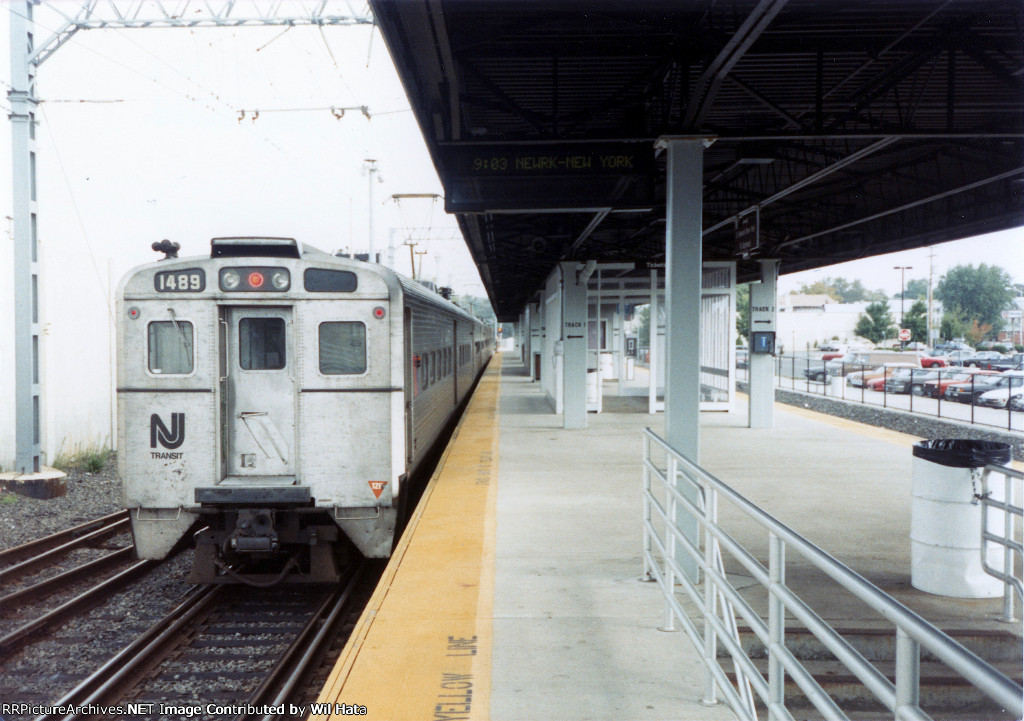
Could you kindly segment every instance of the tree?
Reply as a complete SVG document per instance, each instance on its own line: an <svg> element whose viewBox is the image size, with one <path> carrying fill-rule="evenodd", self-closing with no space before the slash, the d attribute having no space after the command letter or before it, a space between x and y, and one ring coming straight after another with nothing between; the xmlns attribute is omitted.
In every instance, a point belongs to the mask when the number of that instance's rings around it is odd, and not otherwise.
<svg viewBox="0 0 1024 721"><path fill-rule="evenodd" d="M976 268L972 265L958 265L942 276L935 290L935 296L948 308L955 306L961 310L968 321L978 320L979 326L990 325L997 331L1002 327L1002 311L1010 308L1015 294L1010 276L1002 267L982 263Z"/></svg>
<svg viewBox="0 0 1024 721"><path fill-rule="evenodd" d="M917 300L912 305L904 317L903 327L911 330L912 335L911 340L927 343L927 306L925 302L921 300Z"/></svg>
<svg viewBox="0 0 1024 721"><path fill-rule="evenodd" d="M965 337L969 326L964 313L958 306L954 305L944 309L942 320L940 323L940 335L942 339L950 340Z"/></svg>
<svg viewBox="0 0 1024 721"><path fill-rule="evenodd" d="M639 347L647 348L650 347L650 305L644 305L639 307L636 313L638 342Z"/></svg>
<svg viewBox="0 0 1024 721"><path fill-rule="evenodd" d="M927 299L928 285L927 279L914 279L907 281L903 294L905 299L915 300L919 299L923 300ZM893 296L898 299L900 296L898 293Z"/></svg>
<svg viewBox="0 0 1024 721"><path fill-rule="evenodd" d="M967 339L972 345L976 346L992 331L992 326L987 324L979 324L978 319L972 319L970 327L966 330L965 335Z"/></svg>
<svg viewBox="0 0 1024 721"><path fill-rule="evenodd" d="M861 316L854 330L855 334L864 338L873 343L878 343L887 338L892 337L896 329L893 323L888 303L884 301L877 301L868 305L865 310L865 314Z"/></svg>
<svg viewBox="0 0 1024 721"><path fill-rule="evenodd" d="M859 279L852 282L840 277L838 278L826 278L811 284L804 284L797 293L802 294L808 294L827 295L839 302L846 303L865 301L878 301L883 300L887 297L883 291L872 291L865 288Z"/></svg>
<svg viewBox="0 0 1024 721"><path fill-rule="evenodd" d="M738 335L749 342L750 320L750 304L749 283L737 286L736 306L737 318L736 322Z"/></svg>

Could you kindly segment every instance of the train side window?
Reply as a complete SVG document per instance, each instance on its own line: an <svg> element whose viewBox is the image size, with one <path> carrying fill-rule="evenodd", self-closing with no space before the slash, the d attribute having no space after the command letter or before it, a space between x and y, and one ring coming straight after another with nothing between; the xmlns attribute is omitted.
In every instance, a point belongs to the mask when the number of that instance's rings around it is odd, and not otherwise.
<svg viewBox="0 0 1024 721"><path fill-rule="evenodd" d="M179 321L153 321L148 324L148 366L151 373L158 374L190 374L194 369L193 338L193 327L191 322L178 320Z"/></svg>
<svg viewBox="0 0 1024 721"><path fill-rule="evenodd" d="M360 374L366 371L367 365L366 342L366 328L364 323L356 321L336 321L319 324L319 362L320 372L326 375Z"/></svg>
<svg viewBox="0 0 1024 721"><path fill-rule="evenodd" d="M259 318L242 318L239 322L239 364L243 370L282 370L286 365L285 322L283 318Z"/></svg>

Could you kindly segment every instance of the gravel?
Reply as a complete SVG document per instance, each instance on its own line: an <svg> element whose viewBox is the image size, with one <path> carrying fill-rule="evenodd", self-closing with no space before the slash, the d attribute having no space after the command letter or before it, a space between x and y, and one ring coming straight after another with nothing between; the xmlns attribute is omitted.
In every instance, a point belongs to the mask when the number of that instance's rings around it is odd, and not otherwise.
<svg viewBox="0 0 1024 721"><path fill-rule="evenodd" d="M116 474L116 457L111 453L101 471L93 473L78 469L67 471L67 492L65 496L51 499L35 499L8 492L0 491L0 549L12 547L96 518L118 511L122 509L121 486Z"/></svg>

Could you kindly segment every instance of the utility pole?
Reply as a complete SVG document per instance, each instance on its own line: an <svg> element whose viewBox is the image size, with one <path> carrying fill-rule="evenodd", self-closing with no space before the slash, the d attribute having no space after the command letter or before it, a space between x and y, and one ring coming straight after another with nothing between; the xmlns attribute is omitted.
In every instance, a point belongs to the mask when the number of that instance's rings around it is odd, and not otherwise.
<svg viewBox="0 0 1024 721"><path fill-rule="evenodd" d="M420 256L420 259L418 263L418 271L414 278L422 278L422 257L428 253L427 249L422 251L415 251L415 254Z"/></svg>
<svg viewBox="0 0 1024 721"><path fill-rule="evenodd" d="M927 294L927 304L928 308L927 315L927 342L930 348L934 346L933 339L932 296L933 264L934 256L934 249L929 246L929 270Z"/></svg>
<svg viewBox="0 0 1024 721"><path fill-rule="evenodd" d="M58 27L43 34L44 26L37 26L32 15L40 3L35 0L15 0L0 6L10 14L9 28L11 68L9 89L12 153L12 224L15 325L14 337L15 361L15 471L24 475L39 472L43 441L46 437L43 386L45 363L41 334L43 320L39 312L38 288L41 284L37 228L42 224L36 199L36 110L39 102L36 92L36 77L40 66L81 30L100 29L286 26L322 26L375 25L374 18L368 16L342 16L327 12L327 3L322 1L314 11L293 16L287 3L253 16L238 15L235 2L194 4L194 12L181 13L180 3L165 7L161 0L132 5L137 9L128 12L117 4L89 1L63 4L58 12L63 18Z"/></svg>
<svg viewBox="0 0 1024 721"><path fill-rule="evenodd" d="M412 279L416 280L416 271L414 249L418 244L410 239L403 242L402 245L409 246L410 260L410 272Z"/></svg>

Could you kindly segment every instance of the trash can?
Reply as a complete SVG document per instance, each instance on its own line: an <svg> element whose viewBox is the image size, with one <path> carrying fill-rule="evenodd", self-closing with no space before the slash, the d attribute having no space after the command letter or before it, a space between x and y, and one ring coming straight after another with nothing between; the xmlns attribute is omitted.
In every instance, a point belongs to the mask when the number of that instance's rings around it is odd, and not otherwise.
<svg viewBox="0 0 1024 721"><path fill-rule="evenodd" d="M943 439L918 442L913 446L911 544L911 581L914 588L938 595L962 598L989 598L1003 595L1003 582L985 573L981 563L981 507L973 497L980 489L980 476L985 465L1007 465L1012 457L1008 443L960 439ZM990 567L1001 568L1003 563L1003 547L989 543L987 562ZM1002 534L1003 521L999 513L990 513L989 532ZM997 500L1003 500L1002 485L996 483L991 495Z"/></svg>

